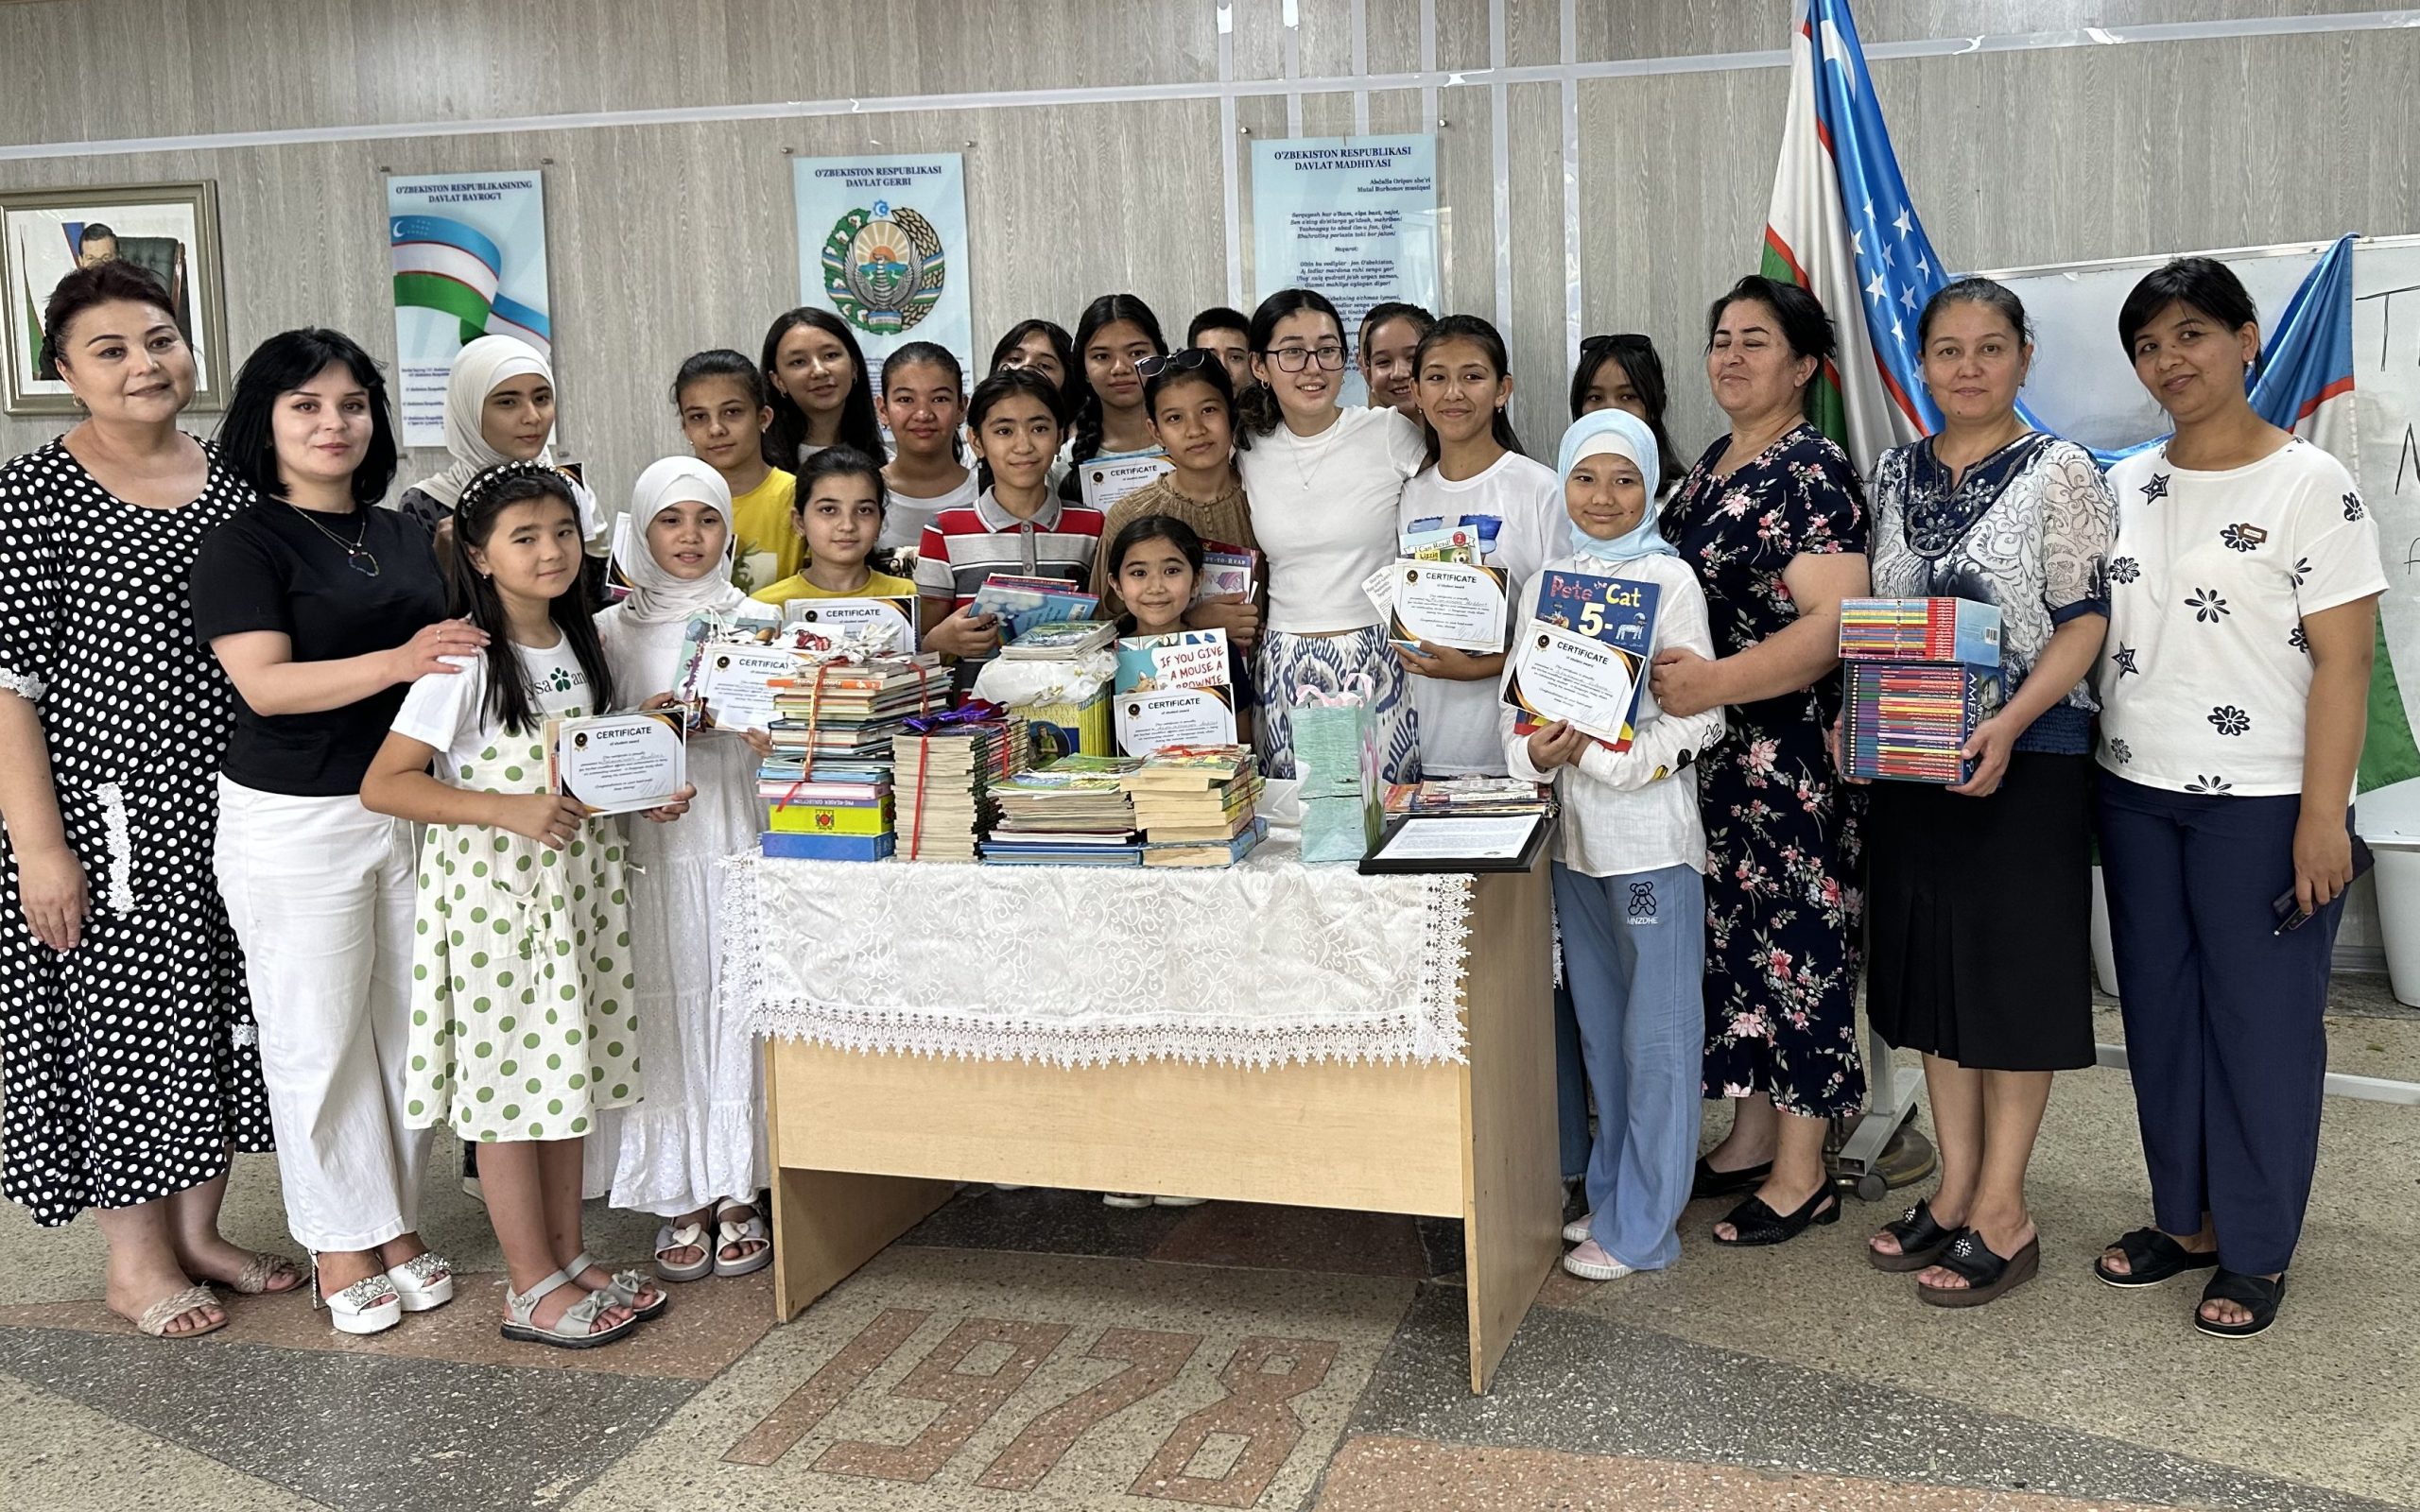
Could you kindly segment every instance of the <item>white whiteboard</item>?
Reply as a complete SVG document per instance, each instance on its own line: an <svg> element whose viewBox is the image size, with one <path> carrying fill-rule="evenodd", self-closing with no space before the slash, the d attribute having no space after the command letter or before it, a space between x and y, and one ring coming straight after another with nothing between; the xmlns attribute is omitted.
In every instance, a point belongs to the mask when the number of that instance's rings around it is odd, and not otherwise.
<svg viewBox="0 0 2420 1512"><path fill-rule="evenodd" d="M2380 606L2387 644L2407 711L2420 711L2420 236L2360 239L2355 243L2353 327L2355 398L2351 441L2336 446L2379 521L2381 551L2391 590ZM2036 356L2023 398L2043 424L2075 440L2104 449L2131 445L2165 432L2167 422L2135 379L2117 333L2117 314L2128 290L2167 257L2146 257L1990 273L2019 295L2035 328ZM2280 317L2295 290L2330 241L2210 252L2242 279L2268 326Z"/></svg>

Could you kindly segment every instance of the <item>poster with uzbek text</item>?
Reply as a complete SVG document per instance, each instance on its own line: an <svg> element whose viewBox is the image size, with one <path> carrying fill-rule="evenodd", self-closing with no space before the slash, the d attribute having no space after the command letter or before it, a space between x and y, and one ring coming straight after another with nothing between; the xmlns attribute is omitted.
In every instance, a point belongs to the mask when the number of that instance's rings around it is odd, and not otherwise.
<svg viewBox="0 0 2420 1512"><path fill-rule="evenodd" d="M444 392L451 363L465 343L488 334L522 339L552 359L543 173L527 171L388 177L387 186L397 338L398 388L404 445L442 445Z"/></svg>
<svg viewBox="0 0 2420 1512"><path fill-rule="evenodd" d="M877 375L889 352L911 341L930 341L949 349L971 369L975 362L962 162L959 154L795 159L794 190L799 237L801 302L835 312L849 325L863 352L870 376Z"/></svg>
<svg viewBox="0 0 2420 1512"><path fill-rule="evenodd" d="M1442 302L1435 137L1412 135L1255 141L1252 178L1255 263L1254 299L1297 285L1318 290L1338 306L1350 342L1366 309L1376 303L1398 300L1436 311Z"/></svg>

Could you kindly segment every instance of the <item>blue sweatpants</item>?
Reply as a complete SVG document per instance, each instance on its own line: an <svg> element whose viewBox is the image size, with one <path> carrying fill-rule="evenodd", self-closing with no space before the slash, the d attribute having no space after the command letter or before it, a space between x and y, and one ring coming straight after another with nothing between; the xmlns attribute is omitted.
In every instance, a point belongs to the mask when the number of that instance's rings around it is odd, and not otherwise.
<svg viewBox="0 0 2420 1512"><path fill-rule="evenodd" d="M1704 900L1702 876L1686 866L1595 879L1556 865L1552 874L1564 954L1587 1078L1596 1101L1599 1124L1585 1176L1594 1239L1616 1260L1637 1270L1665 1269L1680 1256L1676 1222L1689 1198L1699 1137L1703 1023Z"/></svg>
<svg viewBox="0 0 2420 1512"><path fill-rule="evenodd" d="M1554 986L1553 1004L1556 1054L1558 1142L1561 1173L1565 1184L1583 1180L1590 1154L1588 1094L1576 1014L1567 979Z"/></svg>
<svg viewBox="0 0 2420 1512"><path fill-rule="evenodd" d="M2326 1052L2323 1020L2331 953L2342 909L2342 899L2296 930L2279 936L2272 903L2292 882L2291 845L2302 804L2299 796L2226 797L2177 793L2117 780L2104 770L2098 781L2100 840L2128 1052L2157 1227L2189 1236L2211 1215L2224 1268L2252 1275L2281 1272L2290 1265L2303 1222L2315 1166Z"/></svg>

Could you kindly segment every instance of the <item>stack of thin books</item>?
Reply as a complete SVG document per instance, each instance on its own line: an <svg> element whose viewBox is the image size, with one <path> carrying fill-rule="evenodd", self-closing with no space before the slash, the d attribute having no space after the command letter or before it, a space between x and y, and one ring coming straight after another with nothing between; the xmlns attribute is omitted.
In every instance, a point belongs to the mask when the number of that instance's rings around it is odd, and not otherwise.
<svg viewBox="0 0 2420 1512"><path fill-rule="evenodd" d="M1146 867L1227 867L1243 860L1267 833L1267 822L1257 817L1253 808L1263 787L1253 753L1248 746L1167 747L1148 757L1123 780L1132 803L1134 821L1144 832L1142 861Z"/></svg>
<svg viewBox="0 0 2420 1512"><path fill-rule="evenodd" d="M1000 649L1000 657L1010 661L1064 660L1105 647L1116 638L1116 625L1106 621L1054 621L1031 626Z"/></svg>
<svg viewBox="0 0 2420 1512"><path fill-rule="evenodd" d="M1025 720L1012 715L1006 721L950 725L925 732L903 731L891 737L892 771L897 809L895 855L908 861L976 861L979 842L988 835L998 814L990 784L1014 777L1029 765L1030 734Z"/></svg>
<svg viewBox="0 0 2420 1512"><path fill-rule="evenodd" d="M999 806L999 817L989 838L980 845L981 859L988 864L1137 866L1141 858L1132 808L1122 780L1142 765L1139 759L1073 755L991 784L988 792Z"/></svg>
<svg viewBox="0 0 2420 1512"><path fill-rule="evenodd" d="M770 806L761 850L768 856L800 859L866 861L885 859L894 852L890 739L906 721L946 696L947 679L933 659L919 657L802 667L797 678L773 685L775 717L769 730L774 751L759 767L759 794Z"/></svg>
<svg viewBox="0 0 2420 1512"><path fill-rule="evenodd" d="M1496 816L1551 811L1553 804L1551 790L1517 778L1481 775L1467 775L1390 785L1384 806L1388 816Z"/></svg>

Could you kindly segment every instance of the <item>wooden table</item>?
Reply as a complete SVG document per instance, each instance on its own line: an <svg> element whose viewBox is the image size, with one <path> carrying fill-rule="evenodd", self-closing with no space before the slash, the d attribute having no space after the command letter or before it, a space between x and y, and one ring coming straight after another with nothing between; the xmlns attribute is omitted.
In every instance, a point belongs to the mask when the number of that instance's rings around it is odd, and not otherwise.
<svg viewBox="0 0 2420 1512"><path fill-rule="evenodd" d="M1556 1131L1548 876L1543 859L1530 870L1475 877L1461 1007L1468 1057L1462 1064L1313 1063L1265 1069L1164 1061L1076 1068L1021 1062L861 1054L783 1038L768 1042L767 1093L774 1182L775 1306L787 1321L973 1180L1090 1191L1130 1191L1460 1218L1464 1228L1472 1390L1481 1393L1559 1252L1563 1200Z"/></svg>

